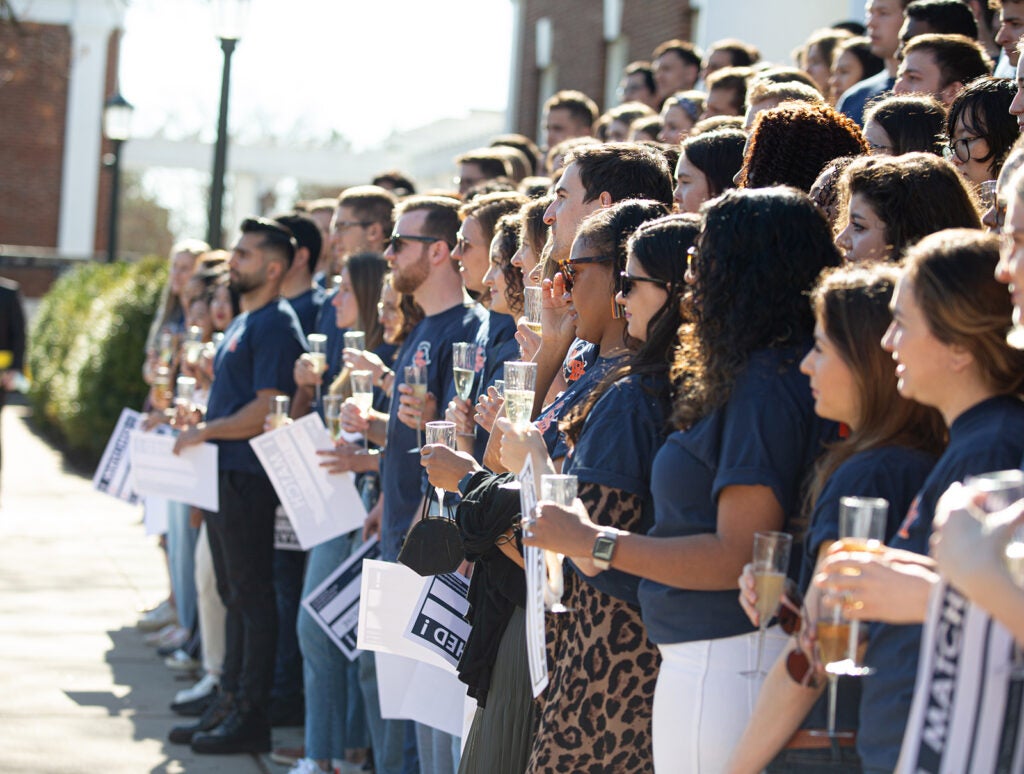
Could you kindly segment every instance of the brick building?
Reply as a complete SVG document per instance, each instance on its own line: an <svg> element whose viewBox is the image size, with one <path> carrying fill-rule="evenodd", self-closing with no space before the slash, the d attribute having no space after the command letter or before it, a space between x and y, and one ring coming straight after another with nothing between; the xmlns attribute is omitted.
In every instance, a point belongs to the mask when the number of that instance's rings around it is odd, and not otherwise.
<svg viewBox="0 0 1024 774"><path fill-rule="evenodd" d="M123 17L124 3L108 0L45 0L40 2L12 4L18 21L0 24L0 171L0 244L50 248L63 256L86 257L105 248L110 179L101 169L103 153L110 151L102 137L101 120L104 100L115 91L119 30Z"/></svg>

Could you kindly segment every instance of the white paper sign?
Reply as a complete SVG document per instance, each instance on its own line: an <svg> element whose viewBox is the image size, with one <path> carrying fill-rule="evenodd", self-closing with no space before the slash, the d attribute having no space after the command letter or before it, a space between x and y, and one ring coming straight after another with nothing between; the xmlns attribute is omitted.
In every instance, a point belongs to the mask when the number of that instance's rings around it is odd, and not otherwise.
<svg viewBox="0 0 1024 774"><path fill-rule="evenodd" d="M450 574L431 576L423 588L413 614L406 627L405 638L433 651L453 667L457 667L472 626L465 618L469 607L468 599L469 579L457 573Z"/></svg>
<svg viewBox="0 0 1024 774"><path fill-rule="evenodd" d="M143 520L145 535L156 536L165 534L168 529L168 512L169 502L166 498L154 497L143 497Z"/></svg>
<svg viewBox="0 0 1024 774"><path fill-rule="evenodd" d="M139 499L130 484L130 431L141 428L145 416L139 412L124 407L121 413L104 451L93 478L93 488L97 491L108 494L131 504L137 503Z"/></svg>
<svg viewBox="0 0 1024 774"><path fill-rule="evenodd" d="M362 568L364 559L377 559L380 554L377 538L373 537L362 545L302 601L303 607L349 660L354 661L360 653L357 646Z"/></svg>
<svg viewBox="0 0 1024 774"><path fill-rule="evenodd" d="M302 547L299 542L289 519L283 508L279 505L275 510L274 541L274 550L303 551Z"/></svg>
<svg viewBox="0 0 1024 774"><path fill-rule="evenodd" d="M543 692L549 682L546 645L544 596L547 578L543 550L527 545L524 549L524 562L526 577L526 641L532 694L535 698ZM525 530L535 516L536 506L538 502L532 457L528 454L523 467L519 474L521 510Z"/></svg>
<svg viewBox="0 0 1024 774"><path fill-rule="evenodd" d="M218 486L218 451L216 445L205 443L187 447L178 456L173 453L175 437L135 430L130 432L130 443L133 487L138 494L161 497L195 506L213 512L219 511Z"/></svg>
<svg viewBox="0 0 1024 774"><path fill-rule="evenodd" d="M378 651L375 655L381 717L391 719L406 719L414 721L454 736L462 736L465 727L464 718L465 713L466 687L455 675L441 668L411 659Z"/></svg>
<svg viewBox="0 0 1024 774"><path fill-rule="evenodd" d="M293 527L303 551L360 527L366 519L366 510L355 486L353 473L329 475L320 465L322 459L316 451L334 448L328 433L318 413L311 413L288 425L250 439L250 444L267 474Z"/></svg>

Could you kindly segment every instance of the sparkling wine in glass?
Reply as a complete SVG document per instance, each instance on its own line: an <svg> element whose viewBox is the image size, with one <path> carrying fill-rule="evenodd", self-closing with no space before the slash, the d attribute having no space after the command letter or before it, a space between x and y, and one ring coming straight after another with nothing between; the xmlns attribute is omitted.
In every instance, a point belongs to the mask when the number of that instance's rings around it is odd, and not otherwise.
<svg viewBox="0 0 1024 774"><path fill-rule="evenodd" d="M323 401L324 417L331 440L336 442L341 439L341 412L343 401L342 396L329 394L324 396Z"/></svg>
<svg viewBox="0 0 1024 774"><path fill-rule="evenodd" d="M475 368L477 356L477 345L473 343L459 342L453 344L453 371L456 393L463 400L470 400L475 376Z"/></svg>
<svg viewBox="0 0 1024 774"><path fill-rule="evenodd" d="M425 444L439 444L451 449L455 449L456 427L455 422L445 421L432 421L426 423ZM445 490L439 486L435 486L435 492L438 498L440 516L444 514Z"/></svg>
<svg viewBox="0 0 1024 774"><path fill-rule="evenodd" d="M366 339L365 332L357 330L349 330L343 334L343 345L345 349L354 349L361 352L366 350Z"/></svg>
<svg viewBox="0 0 1024 774"><path fill-rule="evenodd" d="M544 557L547 570L547 584L545 598L545 607L548 612L559 614L569 612L562 601L564 594L564 574L563 570L564 554L545 550ZM578 487L577 476L565 474L542 474L541 479L541 499L551 501L563 507L570 507L576 499Z"/></svg>
<svg viewBox="0 0 1024 774"><path fill-rule="evenodd" d="M276 429L284 426L289 416L290 410L290 398L285 395L277 395L272 398L271 403L271 409L269 417L269 422L272 429Z"/></svg>
<svg viewBox="0 0 1024 774"><path fill-rule="evenodd" d="M766 671L763 667L763 658L766 632L770 619L774 617L778 609L787 575L792 544L792 536L786 533L771 531L754 533L753 569L757 599L756 607L759 615L757 658L755 668L741 673L745 676L753 678L765 675Z"/></svg>
<svg viewBox="0 0 1024 774"><path fill-rule="evenodd" d="M190 409L194 396L196 385L196 378L185 376L178 376L176 380L176 388L175 405L184 407L186 410Z"/></svg>
<svg viewBox="0 0 1024 774"><path fill-rule="evenodd" d="M845 670L850 661L848 653L852 634L851 624L843 612L844 596L823 592L818 598L818 605L816 629L816 647L818 658L824 667L827 675L828 687L827 735L831 740L839 737L836 730L836 714L838 679L841 674L848 674Z"/></svg>
<svg viewBox="0 0 1024 774"><path fill-rule="evenodd" d="M533 332L538 335L542 335L541 316L543 307L542 296L542 288L534 286L524 288L524 315L527 327Z"/></svg>
<svg viewBox="0 0 1024 774"><path fill-rule="evenodd" d="M308 334L307 339L310 350L309 354L315 372L320 378L327 371L326 355L326 348L327 336L324 334ZM315 388L315 404L319 405L321 401L321 382L318 381Z"/></svg>
<svg viewBox="0 0 1024 774"><path fill-rule="evenodd" d="M185 360L190 366L195 366L198 362L204 346L203 335L203 330L198 326L191 326L187 332L184 346L185 352Z"/></svg>
<svg viewBox="0 0 1024 774"><path fill-rule="evenodd" d="M526 361L507 361L504 365L504 384L503 396L506 415L516 430L521 431L529 427L534 402L537 368L537 363ZM500 489L518 490L522 486L517 479L499 485Z"/></svg>
<svg viewBox="0 0 1024 774"><path fill-rule="evenodd" d="M363 416L368 417L373 403L373 373L368 370L355 370L350 373L350 382L353 401L357 406ZM364 433L363 442L364 451L368 451L368 439Z"/></svg>
<svg viewBox="0 0 1024 774"><path fill-rule="evenodd" d="M413 397L418 398L421 402L421 412L420 417L417 422L417 444L416 448L409 450L409 453L419 453L423 440L422 410L424 405L427 392L427 370L426 366L418 365L409 365L404 368L405 383L411 387Z"/></svg>

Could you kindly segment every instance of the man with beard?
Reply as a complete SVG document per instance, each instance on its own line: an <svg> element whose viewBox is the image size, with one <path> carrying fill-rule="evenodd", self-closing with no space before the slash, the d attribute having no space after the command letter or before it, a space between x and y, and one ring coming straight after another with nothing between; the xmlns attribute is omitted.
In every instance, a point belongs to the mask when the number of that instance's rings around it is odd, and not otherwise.
<svg viewBox="0 0 1024 774"><path fill-rule="evenodd" d="M260 433L274 397L293 393L292 366L305 349L305 340L292 306L280 296L281 283L292 262L297 245L289 229L274 221L260 218L244 220L229 263L231 284L240 293L242 312L230 325L214 361L214 377L205 421L180 433L174 451L208 441L218 445L220 511L205 515L219 593L227 609L226 642L220 697L194 724L176 727L170 734L171 742L191 743L194 752L228 754L244 752L257 753L270 751L269 696L273 678L277 624L277 613L273 580L274 514L280 500L247 441Z"/></svg>

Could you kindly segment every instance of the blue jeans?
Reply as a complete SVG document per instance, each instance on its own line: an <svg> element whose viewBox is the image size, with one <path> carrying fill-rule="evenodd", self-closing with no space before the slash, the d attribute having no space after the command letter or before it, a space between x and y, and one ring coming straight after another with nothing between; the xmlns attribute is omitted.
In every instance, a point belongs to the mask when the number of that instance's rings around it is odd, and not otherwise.
<svg viewBox="0 0 1024 774"><path fill-rule="evenodd" d="M347 732L347 719L350 703L348 697L354 686L350 685L350 662L303 607L298 613L297 636L303 659L302 669L306 684L305 723L305 757L317 760L344 758L346 747L366 747L365 738L351 740ZM302 590L303 599L309 594L348 557L352 541L350 535L342 535L312 548L309 553L305 583Z"/></svg>
<svg viewBox="0 0 1024 774"><path fill-rule="evenodd" d="M417 747L420 764L420 774L456 774L458 768L460 743L459 738L420 723L416 723L416 733Z"/></svg>
<svg viewBox="0 0 1024 774"><path fill-rule="evenodd" d="M373 750L375 774L418 774L419 770L416 760L416 747L414 739L410 739L408 755L406 751L407 726L410 730L414 724L409 721L397 719L383 719L380 714L380 706L377 686L375 653L371 651L363 651L359 657L359 684L365 704L366 718Z"/></svg>
<svg viewBox="0 0 1024 774"><path fill-rule="evenodd" d="M189 525L190 506L184 503L169 501L167 505L167 545L170 579L180 624L190 631L195 627L197 619L197 595L195 583L195 548L198 537L198 530Z"/></svg>
<svg viewBox="0 0 1024 774"><path fill-rule="evenodd" d="M295 701L303 694L303 659L296 632L296 623L303 593L303 577L306 565L306 552L275 549L273 562L275 595L279 621L272 698L279 700Z"/></svg>

